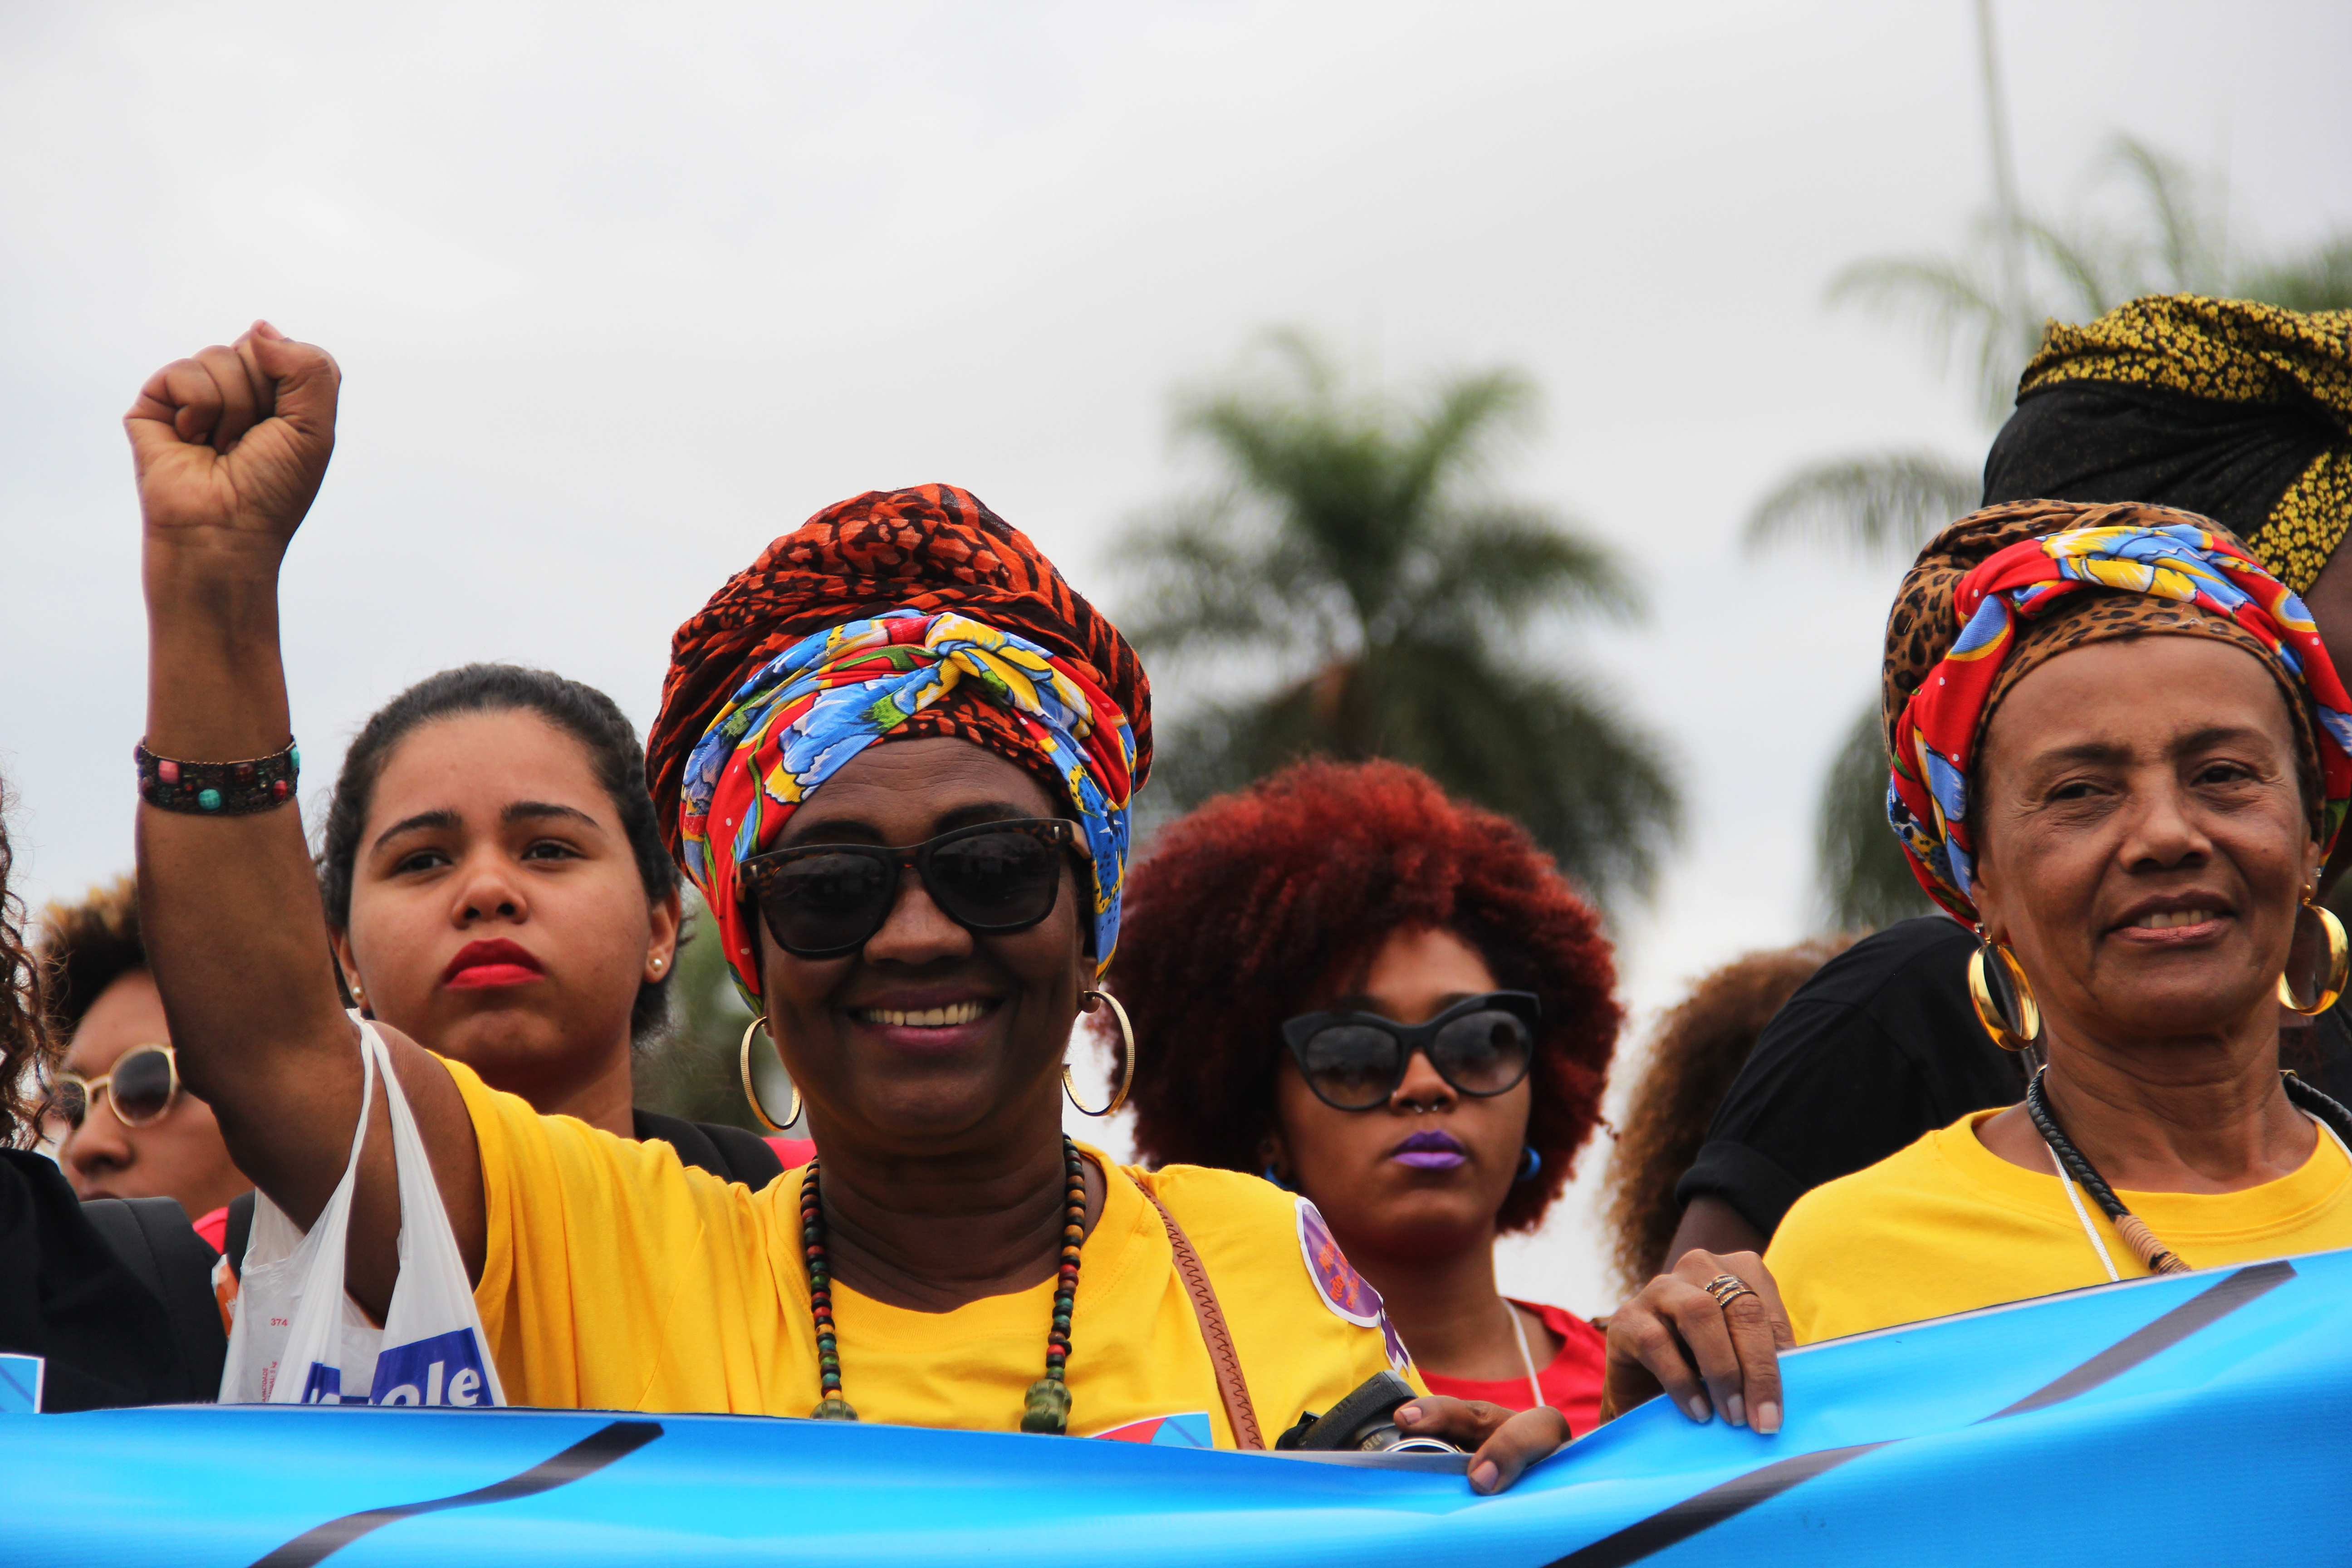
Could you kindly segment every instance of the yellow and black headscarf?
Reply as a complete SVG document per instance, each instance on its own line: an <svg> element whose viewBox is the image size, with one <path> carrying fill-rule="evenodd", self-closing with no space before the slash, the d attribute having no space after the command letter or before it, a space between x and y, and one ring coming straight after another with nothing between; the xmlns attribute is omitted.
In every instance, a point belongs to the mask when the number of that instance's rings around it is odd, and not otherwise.
<svg viewBox="0 0 2352 1568"><path fill-rule="evenodd" d="M2158 503L2209 516L2243 537L2270 572L2297 594L2305 594L2352 527L2352 310L2303 314L2251 301L2158 295L2132 301L2084 326L2054 325L2021 380L2017 408L1993 445L1986 466L1984 505L2027 500Z"/></svg>

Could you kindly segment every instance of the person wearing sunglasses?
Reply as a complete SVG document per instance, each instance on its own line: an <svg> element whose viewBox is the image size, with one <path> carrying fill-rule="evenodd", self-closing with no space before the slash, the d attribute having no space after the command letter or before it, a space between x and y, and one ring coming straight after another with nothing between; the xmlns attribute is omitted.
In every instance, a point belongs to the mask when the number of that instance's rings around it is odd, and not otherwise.
<svg viewBox="0 0 2352 1568"><path fill-rule="evenodd" d="M161 1196L135 1205L105 1198L83 1204L57 1163L38 1151L41 1078L52 1060L48 994L67 981L36 952L23 927L24 909L8 886L14 855L5 819L0 819L0 1413L15 1415L209 1400L218 1386L224 1342L204 1283L211 1251L187 1229L184 1212Z"/></svg>
<svg viewBox="0 0 2352 1568"><path fill-rule="evenodd" d="M252 1185L235 1165L209 1106L183 1089L159 991L148 967L134 886L127 876L72 904L51 904L41 914L40 959L51 979L47 998L52 1029L69 1042L60 1068L51 1079L42 1107L42 1128L78 1195L85 1199L166 1196L176 1199L216 1252L222 1247L227 1205Z"/></svg>
<svg viewBox="0 0 2352 1568"><path fill-rule="evenodd" d="M678 630L646 761L657 821L711 911L714 936L803 1100L819 1157L757 1193L572 1118L547 1115L387 1029L506 1393L517 1404L604 1409L708 1410L1255 1447L1410 1360L1337 1249L1308 1252L1292 1204L1255 1180L1220 1172L1141 1173L1073 1143L1060 1131L1066 1055L1081 1006L1108 1007L1099 979L1117 945L1131 792L1150 768L1149 685L1130 647L1024 538L961 489L934 486L854 497L773 542ZM277 895L302 868L284 669L265 605L331 454L339 372L325 353L262 325L156 374L129 416L144 521L152 672L140 817L146 912L185 1074L214 1100L233 1148L299 1224L318 1213L340 1177L362 1098L358 1032L338 1005L317 908ZM1566 1436L1551 1412L1517 1418L1414 1392L1396 1426L1476 1445L1469 1484L1494 1491ZM347 1287L363 1308L382 1312L399 1272L394 1173L372 1139L354 1189Z"/></svg>
<svg viewBox="0 0 2352 1568"><path fill-rule="evenodd" d="M1301 1195L1379 1293L1432 1391L1513 1409L1551 1406L1578 1432L1598 1424L1604 1341L1592 1324L1557 1307L1506 1299L1496 1289L1493 1252L1497 1234L1534 1229L1559 1192L1593 1126L1620 1021L1612 954L1594 915L1517 826L1448 798L1428 776L1398 763L1316 760L1206 805L1163 829L1129 883L1128 932L1110 979L1137 1020L1137 1147L1150 1158L1256 1172Z"/></svg>

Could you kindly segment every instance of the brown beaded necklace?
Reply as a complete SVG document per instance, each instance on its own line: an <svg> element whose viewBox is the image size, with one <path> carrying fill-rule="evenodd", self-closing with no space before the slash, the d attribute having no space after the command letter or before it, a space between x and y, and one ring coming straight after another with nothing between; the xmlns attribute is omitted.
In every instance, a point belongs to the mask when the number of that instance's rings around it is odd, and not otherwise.
<svg viewBox="0 0 2352 1568"><path fill-rule="evenodd" d="M1065 1382L1073 1311L1083 1241L1086 1197L1082 1157L1067 1135L1063 1138L1066 1177L1066 1215L1052 1322L1047 1338L1045 1374L1028 1389L1020 1430L1058 1436L1067 1432L1071 1399ZM843 1394L820 1195L818 1162L813 1159L804 1173L801 1192L802 1233L818 1353L821 1399L812 1413L814 1419L856 1421L858 1416Z"/></svg>

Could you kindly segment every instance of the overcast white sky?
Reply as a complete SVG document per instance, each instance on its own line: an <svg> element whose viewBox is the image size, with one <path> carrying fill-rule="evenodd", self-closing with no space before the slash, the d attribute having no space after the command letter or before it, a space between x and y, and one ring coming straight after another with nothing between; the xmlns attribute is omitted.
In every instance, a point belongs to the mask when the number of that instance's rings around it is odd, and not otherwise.
<svg viewBox="0 0 2352 1568"><path fill-rule="evenodd" d="M289 561L286 623L298 731L320 786L363 715L408 681L469 658L536 662L608 689L642 724L652 716L670 630L770 537L846 493L940 479L972 488L1118 612L1108 545L1122 520L1198 479L1166 439L1170 390L1223 370L1265 326L1305 325L1392 385L1450 368L1522 365L1548 394L1544 427L1503 482L1584 519L1633 558L1655 613L1577 651L1680 756L1693 826L1654 908L1625 922L1624 968L1640 1027L1716 963L1807 930L1811 803L1835 736L1872 689L1890 568L1737 550L1744 509L1796 461L1871 443L1935 444L1977 461L1986 434L1912 340L1821 304L1825 279L1857 256L1949 245L1990 189L1968 0L1649 5L1546 3L740 5L80 5L16 0L0 13L0 713L23 894L37 904L126 868L144 674L134 510L118 416L147 372L263 316L335 352L346 372L342 437L323 495ZM2104 137L2123 128L2231 174L2236 232L2286 245L2352 222L2352 10L2323 0L2035 4L2000 15L2018 160L2028 198L2062 208ZM1508 1250L1505 1284L1590 1311L1609 1304L1584 1214L1589 1182L1543 1237Z"/></svg>

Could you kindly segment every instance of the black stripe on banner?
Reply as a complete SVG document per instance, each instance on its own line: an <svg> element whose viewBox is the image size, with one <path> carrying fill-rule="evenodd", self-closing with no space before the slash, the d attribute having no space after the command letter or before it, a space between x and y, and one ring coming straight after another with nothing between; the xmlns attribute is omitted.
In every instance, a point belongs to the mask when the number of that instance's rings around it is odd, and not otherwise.
<svg viewBox="0 0 2352 1568"><path fill-rule="evenodd" d="M538 1495L587 1477L663 1436L663 1426L652 1421L614 1421L551 1458L507 1479L461 1494L350 1514L320 1525L283 1544L256 1562L253 1568L310 1568L342 1547L384 1525L406 1518L451 1510L500 1503Z"/></svg>
<svg viewBox="0 0 2352 1568"><path fill-rule="evenodd" d="M1550 1563L1547 1568L1623 1568L1889 1443L1881 1442L1822 1450L1771 1464L1693 1496ZM2234 1272L2015 1404L1981 1419L1987 1422L2048 1408L2087 1392L2139 1365L2294 1277L2293 1264L2282 1260L2252 1266Z"/></svg>
<svg viewBox="0 0 2352 1568"><path fill-rule="evenodd" d="M2072 1398L2110 1380L2295 1277L2293 1264L2280 1259L2238 1270L2036 1392L1984 1419L1994 1420L2042 1409Z"/></svg>

